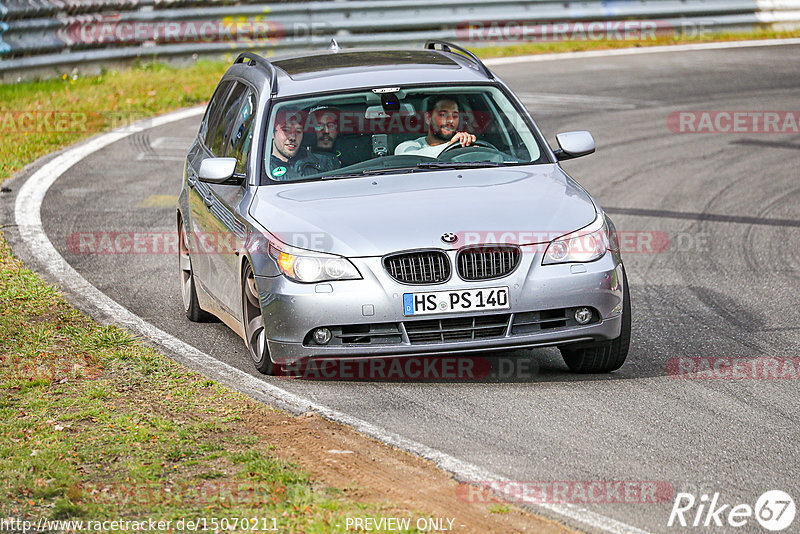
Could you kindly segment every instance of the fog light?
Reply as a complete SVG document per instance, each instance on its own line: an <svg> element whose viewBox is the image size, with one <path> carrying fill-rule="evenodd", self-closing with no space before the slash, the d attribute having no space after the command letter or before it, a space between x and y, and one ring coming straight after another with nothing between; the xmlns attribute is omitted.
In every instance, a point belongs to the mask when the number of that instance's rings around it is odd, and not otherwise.
<svg viewBox="0 0 800 534"><path fill-rule="evenodd" d="M577 323L582 325L588 323L592 318L592 313L590 309L584 307L584 308L577 308L574 314L574 317Z"/></svg>
<svg viewBox="0 0 800 534"><path fill-rule="evenodd" d="M320 345L326 345L331 341L332 337L331 331L327 328L316 328L313 333L313 338L316 343Z"/></svg>

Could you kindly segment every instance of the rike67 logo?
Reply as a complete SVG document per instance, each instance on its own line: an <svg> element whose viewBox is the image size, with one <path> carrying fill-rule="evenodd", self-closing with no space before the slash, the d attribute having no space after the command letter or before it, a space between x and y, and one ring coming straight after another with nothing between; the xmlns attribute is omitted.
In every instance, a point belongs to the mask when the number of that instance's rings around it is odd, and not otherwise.
<svg viewBox="0 0 800 534"><path fill-rule="evenodd" d="M761 495L753 506L743 503L734 505L723 502L720 498L720 493L716 492L711 496L704 494L698 499L691 493L678 493L674 502L667 526L696 527L745 527L753 518L766 530L776 532L785 530L793 523L796 512L796 506L791 496L781 490L770 490Z"/></svg>

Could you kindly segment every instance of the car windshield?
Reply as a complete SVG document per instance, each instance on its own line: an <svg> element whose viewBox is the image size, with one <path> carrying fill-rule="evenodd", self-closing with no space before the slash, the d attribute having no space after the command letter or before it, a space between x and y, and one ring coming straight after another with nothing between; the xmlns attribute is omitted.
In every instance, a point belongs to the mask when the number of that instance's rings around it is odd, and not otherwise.
<svg viewBox="0 0 800 534"><path fill-rule="evenodd" d="M333 179L378 174L541 163L547 161L532 129L501 89L491 86L453 86L449 87L395 87L281 101L274 105L269 118L262 183Z"/></svg>

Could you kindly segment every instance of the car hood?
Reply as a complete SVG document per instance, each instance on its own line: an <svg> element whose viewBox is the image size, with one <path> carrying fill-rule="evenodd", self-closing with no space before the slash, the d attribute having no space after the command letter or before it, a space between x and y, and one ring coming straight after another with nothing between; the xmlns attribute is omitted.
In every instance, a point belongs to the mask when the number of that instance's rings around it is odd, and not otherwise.
<svg viewBox="0 0 800 534"><path fill-rule="evenodd" d="M419 172L258 187L250 209L251 216L283 242L297 247L351 257L381 256L396 251L425 248L452 248L474 243L526 243L544 242L589 224L596 218L596 210L589 195L556 165L530 165L532 166ZM453 233L459 238L454 244L446 244L441 237L446 233Z"/></svg>

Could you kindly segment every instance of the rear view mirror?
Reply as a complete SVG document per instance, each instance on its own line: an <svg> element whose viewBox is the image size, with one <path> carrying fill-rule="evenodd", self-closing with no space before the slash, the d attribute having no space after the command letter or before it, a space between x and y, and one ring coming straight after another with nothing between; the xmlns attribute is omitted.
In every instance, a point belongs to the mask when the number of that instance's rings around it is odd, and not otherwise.
<svg viewBox="0 0 800 534"><path fill-rule="evenodd" d="M217 184L230 183L240 183L244 175L235 174L237 162L236 158L222 157L216 158L207 158L202 161L200 167L198 174L200 181Z"/></svg>
<svg viewBox="0 0 800 534"><path fill-rule="evenodd" d="M596 148L595 142L590 132L586 131L574 131L560 133L555 136L559 147L554 153L559 161L571 159L579 157L593 153Z"/></svg>
<svg viewBox="0 0 800 534"><path fill-rule="evenodd" d="M409 103L403 103L398 105L396 109L392 110L388 110L382 105L368 106L365 111L365 119L380 119L389 117L391 113L398 113L402 116L411 116L415 113L413 105Z"/></svg>

